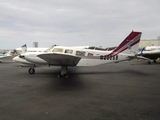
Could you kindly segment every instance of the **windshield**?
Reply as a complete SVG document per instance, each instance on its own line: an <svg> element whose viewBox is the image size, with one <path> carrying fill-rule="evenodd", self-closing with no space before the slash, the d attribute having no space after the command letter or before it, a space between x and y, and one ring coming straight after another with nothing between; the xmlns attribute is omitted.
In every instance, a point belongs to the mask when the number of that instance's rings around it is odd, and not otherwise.
<svg viewBox="0 0 160 120"><path fill-rule="evenodd" d="M53 48L57 45L52 45L51 47L44 51L45 52L52 52Z"/></svg>

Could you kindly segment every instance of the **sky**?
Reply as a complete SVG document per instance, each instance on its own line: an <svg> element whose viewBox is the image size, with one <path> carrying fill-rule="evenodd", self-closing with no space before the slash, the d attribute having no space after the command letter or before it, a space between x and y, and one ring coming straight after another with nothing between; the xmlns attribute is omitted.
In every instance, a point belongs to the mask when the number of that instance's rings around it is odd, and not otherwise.
<svg viewBox="0 0 160 120"><path fill-rule="evenodd" d="M139 31L143 33L141 39L157 39L158 36L160 36L160 0L109 0L0 0L0 49L13 49L21 46L25 44L30 47L32 47L32 43L37 40L39 47L50 47L55 44L57 45L70 46L78 46L83 45L109 47L116 46L120 44L127 36L132 30Z"/></svg>

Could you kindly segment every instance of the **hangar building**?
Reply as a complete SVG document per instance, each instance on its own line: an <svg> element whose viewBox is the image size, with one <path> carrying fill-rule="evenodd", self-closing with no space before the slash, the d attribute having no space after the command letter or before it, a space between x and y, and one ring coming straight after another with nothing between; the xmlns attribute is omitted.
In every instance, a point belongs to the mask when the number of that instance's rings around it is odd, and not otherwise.
<svg viewBox="0 0 160 120"><path fill-rule="evenodd" d="M141 49L147 46L160 46L160 39L149 39L147 40L140 40L139 47Z"/></svg>

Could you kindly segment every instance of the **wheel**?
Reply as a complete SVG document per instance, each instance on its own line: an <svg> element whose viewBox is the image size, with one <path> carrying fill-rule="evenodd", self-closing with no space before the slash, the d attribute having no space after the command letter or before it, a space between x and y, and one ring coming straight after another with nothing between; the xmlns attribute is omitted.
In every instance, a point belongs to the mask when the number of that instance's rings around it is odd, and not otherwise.
<svg viewBox="0 0 160 120"><path fill-rule="evenodd" d="M35 69L33 68L29 68L28 72L30 73L28 74L34 74L35 73Z"/></svg>
<svg viewBox="0 0 160 120"><path fill-rule="evenodd" d="M68 78L69 77L68 74L66 74L62 75L60 74L56 77L61 78Z"/></svg>

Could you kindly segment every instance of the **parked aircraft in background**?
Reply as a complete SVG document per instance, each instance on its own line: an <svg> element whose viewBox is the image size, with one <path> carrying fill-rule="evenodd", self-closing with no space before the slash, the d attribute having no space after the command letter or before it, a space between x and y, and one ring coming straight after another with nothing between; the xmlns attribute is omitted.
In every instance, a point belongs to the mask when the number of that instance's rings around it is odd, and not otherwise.
<svg viewBox="0 0 160 120"><path fill-rule="evenodd" d="M26 60L32 63L52 66L61 66L60 76L66 76L67 74L67 68L70 66L93 66L110 63L115 63L123 61L130 60L136 57L138 49L139 42L141 37L142 32L138 32L132 31L120 45L113 50L109 51L100 50L90 49L90 47L86 48L70 47L59 46L55 46L53 49L48 52L40 53L36 55L35 55L28 53L25 54L24 57ZM34 74L35 72L34 65L33 67L28 70L28 71L30 74Z"/></svg>
<svg viewBox="0 0 160 120"><path fill-rule="evenodd" d="M148 60L148 64L151 64L151 61L152 59L155 64L156 62L156 61L159 57L160 59L160 46L146 46L148 47L144 47L142 50L138 55L138 56L142 56L146 58Z"/></svg>
<svg viewBox="0 0 160 120"><path fill-rule="evenodd" d="M0 56L0 62L2 62L2 58L10 57L11 55L11 51L8 52L4 54L1 53Z"/></svg>
<svg viewBox="0 0 160 120"><path fill-rule="evenodd" d="M17 51L21 54L25 53L26 52L43 52L49 48L42 48L41 46L41 48L27 47L26 43L25 45L24 45L21 47L14 49Z"/></svg>

